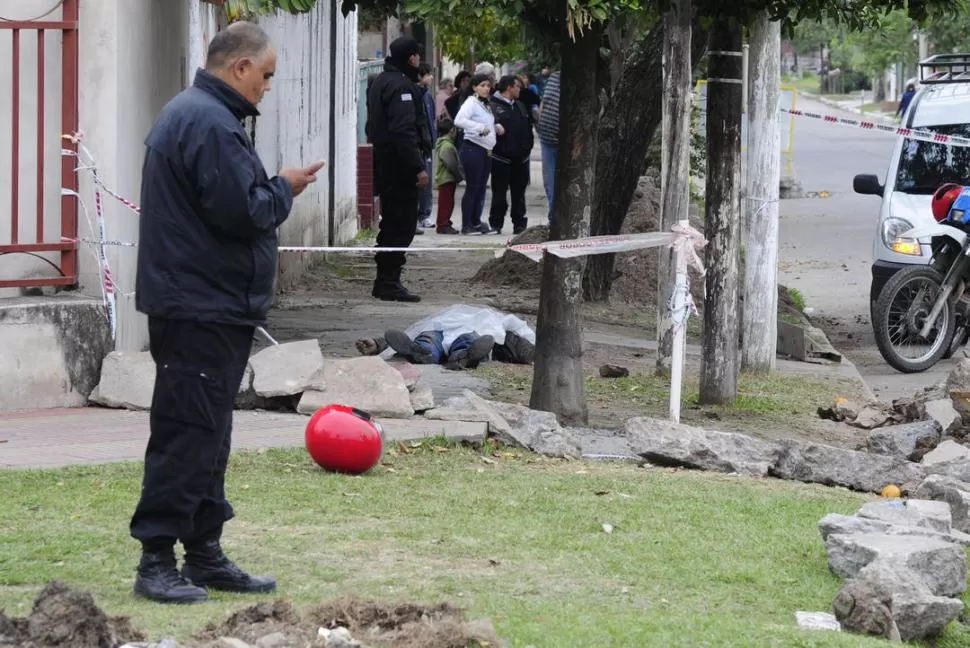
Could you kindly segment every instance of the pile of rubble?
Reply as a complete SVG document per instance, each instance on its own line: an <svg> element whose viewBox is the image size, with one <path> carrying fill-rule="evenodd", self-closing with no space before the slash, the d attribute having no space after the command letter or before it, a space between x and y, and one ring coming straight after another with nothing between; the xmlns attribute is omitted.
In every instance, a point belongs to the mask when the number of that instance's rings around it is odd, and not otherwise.
<svg viewBox="0 0 970 648"><path fill-rule="evenodd" d="M251 357L236 398L236 409L288 411L311 415L326 405L337 403L367 411L379 419L407 419L418 416L428 420L487 423L488 434L503 442L551 457L581 458L581 445L575 434L558 423L554 414L536 411L517 405L487 401L466 388L461 396L448 399L438 405L432 390L421 386L422 368L405 362L387 361L377 356L346 358L324 358L316 339L267 347ZM150 410L155 377L155 365L149 352L112 352L103 361L100 383L89 398L90 402L106 407L139 410Z"/></svg>
<svg viewBox="0 0 970 648"><path fill-rule="evenodd" d="M820 418L841 422L861 429L870 430L917 421L934 420L940 424L944 434L963 439L970 431L970 359L963 359L951 372L946 379L909 397L895 400L890 406L876 401L860 406L845 399L839 399L829 407L818 409ZM964 420L969 424L965 429Z"/></svg>
<svg viewBox="0 0 970 648"><path fill-rule="evenodd" d="M830 569L846 581L833 602L835 617L844 629L897 641L909 641L937 637L950 622L960 617L964 606L960 596L966 589L966 546L970 545L965 504L959 505L962 522L956 526L957 510L945 501L948 496L970 500L970 485L932 475L917 489L917 499L876 501L865 504L855 516L827 515L818 524L824 541Z"/></svg>

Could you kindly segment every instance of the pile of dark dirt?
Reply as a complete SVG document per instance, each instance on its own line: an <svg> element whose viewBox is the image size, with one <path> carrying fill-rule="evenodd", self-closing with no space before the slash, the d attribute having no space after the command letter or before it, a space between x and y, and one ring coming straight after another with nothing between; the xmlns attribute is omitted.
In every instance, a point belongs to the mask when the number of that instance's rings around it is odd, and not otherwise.
<svg viewBox="0 0 970 648"><path fill-rule="evenodd" d="M491 286L511 287L522 289L536 289L540 288L543 263L533 261L527 257L517 252L506 250L501 257L487 261L470 280L474 283L481 283ZM530 228L510 240L513 245L542 243L549 240L549 230L548 226L543 225Z"/></svg>
<svg viewBox="0 0 970 648"><path fill-rule="evenodd" d="M296 640L310 646L317 638L321 627L330 630L345 628L353 638L365 645L386 648L469 648L485 645L499 646L500 642L489 621L468 622L461 611L447 603L425 606L409 603L383 604L351 597L343 597L311 609L301 616L290 603L282 600L257 604L238 611L221 624L211 624L195 637L200 641L211 642L221 637L234 637L250 643L256 643L262 638L278 632L291 641Z"/></svg>
<svg viewBox="0 0 970 648"><path fill-rule="evenodd" d="M346 597L321 606L311 611L308 615L315 625L327 628L346 627L356 639L366 644L391 648L469 648L477 646L497 646L502 645L491 624L488 620L468 621L462 611L446 603L429 606L411 604L387 605Z"/></svg>
<svg viewBox="0 0 970 648"><path fill-rule="evenodd" d="M29 617L11 618L0 612L0 647L41 648L113 648L128 642L144 641L144 635L132 627L127 617L109 617L95 603L90 593L73 590L62 582L52 581L38 594Z"/></svg>

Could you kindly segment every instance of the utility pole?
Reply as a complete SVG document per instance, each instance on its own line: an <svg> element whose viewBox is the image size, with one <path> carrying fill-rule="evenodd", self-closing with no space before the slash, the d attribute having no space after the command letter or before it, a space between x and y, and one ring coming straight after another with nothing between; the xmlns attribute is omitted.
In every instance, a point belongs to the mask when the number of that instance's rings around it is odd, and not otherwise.
<svg viewBox="0 0 970 648"><path fill-rule="evenodd" d="M661 231L669 231L673 225L688 219L689 201L691 128L692 30L692 0L676 0L664 15L662 139L661 168ZM676 272L673 250L661 250L661 270L658 274L657 326L658 344L656 370L659 375L669 375L672 363L673 345L673 322L670 315L670 307Z"/></svg>
<svg viewBox="0 0 970 648"><path fill-rule="evenodd" d="M708 176L706 186L706 295L704 314L704 331L699 394L701 405L731 404L737 399L739 316L740 196L742 96L742 30L738 17L728 15L719 17L711 29L709 45L707 118Z"/></svg>
<svg viewBox="0 0 970 648"><path fill-rule="evenodd" d="M773 371L776 365L778 292L777 286L778 243L779 239L780 131L778 106L780 91L780 23L771 21L767 12L761 12L754 19L750 29L750 58L748 112L748 145L745 201L741 204L747 220L746 266L743 311L742 368L758 371Z"/></svg>

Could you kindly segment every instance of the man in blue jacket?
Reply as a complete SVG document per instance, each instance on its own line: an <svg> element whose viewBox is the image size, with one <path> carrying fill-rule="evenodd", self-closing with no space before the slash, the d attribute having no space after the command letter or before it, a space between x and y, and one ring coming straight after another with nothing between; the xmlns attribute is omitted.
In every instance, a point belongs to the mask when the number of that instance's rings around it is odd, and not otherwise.
<svg viewBox="0 0 970 648"><path fill-rule="evenodd" d="M313 181L323 162L301 169L286 169L269 178L241 121L259 115L256 106L270 87L277 59L265 31L252 23L239 22L220 32L210 43L205 70L198 70L193 85L174 98L162 111L147 138L143 169L136 291L136 308L148 316L150 351L157 366L141 497L130 524L131 535L142 543L143 551L134 586L135 594L159 602L190 603L207 599L207 589L241 592L268 592L276 588L275 579L249 576L224 555L219 542L224 523L234 516L223 487L230 448L233 406L248 360L255 327L265 323L274 286L278 242L276 230L289 214L293 200ZM178 540L186 550L183 568L179 573L173 549Z"/></svg>

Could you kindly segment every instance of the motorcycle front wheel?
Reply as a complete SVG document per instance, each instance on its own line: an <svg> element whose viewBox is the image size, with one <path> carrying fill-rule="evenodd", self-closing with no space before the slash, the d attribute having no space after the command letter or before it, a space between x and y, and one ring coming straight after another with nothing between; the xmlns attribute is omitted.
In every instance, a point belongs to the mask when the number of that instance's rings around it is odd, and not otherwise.
<svg viewBox="0 0 970 648"><path fill-rule="evenodd" d="M954 333L954 307L949 299L933 325L927 337L921 337L920 333L942 289L943 277L937 270L927 266L910 266L896 273L883 288L875 305L874 332L879 351L889 365L901 372L914 373L925 371L939 362L949 350Z"/></svg>

